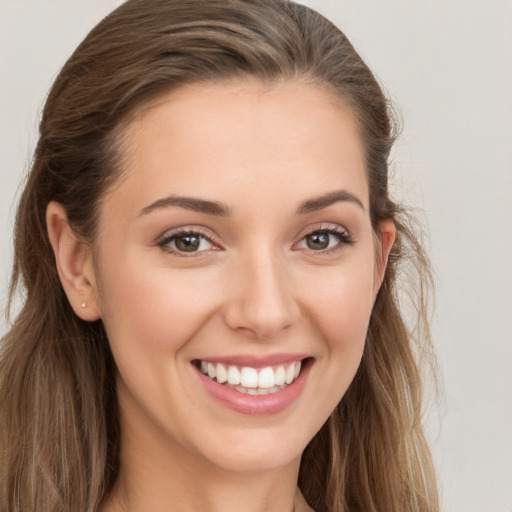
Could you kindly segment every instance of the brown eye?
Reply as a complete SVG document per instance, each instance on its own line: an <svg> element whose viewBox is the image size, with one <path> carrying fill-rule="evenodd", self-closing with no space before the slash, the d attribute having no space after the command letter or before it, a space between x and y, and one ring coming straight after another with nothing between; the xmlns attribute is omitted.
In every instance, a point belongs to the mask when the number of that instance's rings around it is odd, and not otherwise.
<svg viewBox="0 0 512 512"><path fill-rule="evenodd" d="M348 232L339 228L323 228L321 229L313 230L303 237L296 246L299 249L304 249L322 254L324 252L334 251L354 243L354 240Z"/></svg>
<svg viewBox="0 0 512 512"><path fill-rule="evenodd" d="M331 235L329 233L321 232L317 232L309 234L305 237L305 241L308 248L315 251L327 249L329 247Z"/></svg>
<svg viewBox="0 0 512 512"><path fill-rule="evenodd" d="M200 253L210 250L215 247L215 246L210 239L198 232L188 231L184 232L179 232L171 235L163 239L158 245L164 250L182 255Z"/></svg>
<svg viewBox="0 0 512 512"><path fill-rule="evenodd" d="M201 237L197 235L193 234L187 234L183 235L177 236L174 240L175 245L177 250L184 252L194 252L198 250L200 246L201 242Z"/></svg>

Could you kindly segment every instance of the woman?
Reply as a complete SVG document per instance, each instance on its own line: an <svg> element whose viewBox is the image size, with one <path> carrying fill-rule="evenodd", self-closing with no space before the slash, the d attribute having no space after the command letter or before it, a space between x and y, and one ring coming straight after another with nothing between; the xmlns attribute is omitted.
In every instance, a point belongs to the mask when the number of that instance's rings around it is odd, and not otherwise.
<svg viewBox="0 0 512 512"><path fill-rule="evenodd" d="M39 511L230 510L243 506L246 511L438 511L435 479L421 424L421 386L410 337L397 305L396 277L406 255L413 259L420 276L419 290L429 278L422 250L387 192L387 161L394 137L386 101L373 75L338 28L310 9L284 0L129 0L94 28L65 65L50 92L43 113L33 167L19 205L15 237L16 255L12 289L22 284L27 292L24 307L4 340L0 365L2 438L1 511ZM429 352L427 335L420 348ZM426 308L420 299L420 320Z"/></svg>

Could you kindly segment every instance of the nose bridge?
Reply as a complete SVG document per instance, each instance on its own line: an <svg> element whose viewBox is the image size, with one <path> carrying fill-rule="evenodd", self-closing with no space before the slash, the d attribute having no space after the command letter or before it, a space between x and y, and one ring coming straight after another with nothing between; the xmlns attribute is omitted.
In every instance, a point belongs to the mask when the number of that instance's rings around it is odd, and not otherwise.
<svg viewBox="0 0 512 512"><path fill-rule="evenodd" d="M293 293L293 285L289 271L283 259L277 251L268 247L264 249L260 246L259 250L249 251L242 257L238 259L237 264L232 276L234 292L228 300L226 305L225 314L226 323L233 329L249 331L256 337L260 339L273 337L283 329L291 325L297 320L299 313L299 308Z"/></svg>

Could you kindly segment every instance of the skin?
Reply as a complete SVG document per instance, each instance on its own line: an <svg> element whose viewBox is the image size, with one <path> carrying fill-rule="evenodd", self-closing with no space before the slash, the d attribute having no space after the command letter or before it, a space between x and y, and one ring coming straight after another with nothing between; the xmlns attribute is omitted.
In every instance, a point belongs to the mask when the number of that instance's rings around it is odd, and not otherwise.
<svg viewBox="0 0 512 512"><path fill-rule="evenodd" d="M220 84L192 85L160 98L127 127L123 176L102 203L99 237L92 247L77 242L67 224L64 209L54 202L48 206L48 225L62 283L77 314L87 320L102 318L119 371L118 387L122 432L121 471L117 487L105 503L102 511L239 511L241 502L245 512L310 510L296 487L301 453L341 399L360 365L369 318L395 235L393 223L384 221L377 241L371 226L364 155L356 123L350 109L319 88L299 81L285 81L270 86L245 79ZM314 359L303 391L291 405L277 414L259 416L243 415L219 404L207 393L190 361L237 354L265 356L278 353L303 353ZM220 202L230 214L218 215L155 203L171 195ZM196 253L180 253L172 235L181 228L205 235ZM297 213L300 204L343 190L344 199L306 213ZM343 236L328 234L327 250L309 247L307 235L326 229L338 230Z"/></svg>

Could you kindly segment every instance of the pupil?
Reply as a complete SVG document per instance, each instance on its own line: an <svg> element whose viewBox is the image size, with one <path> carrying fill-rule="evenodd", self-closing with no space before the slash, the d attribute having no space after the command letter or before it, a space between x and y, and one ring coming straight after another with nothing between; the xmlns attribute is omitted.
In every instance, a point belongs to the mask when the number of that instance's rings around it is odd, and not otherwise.
<svg viewBox="0 0 512 512"><path fill-rule="evenodd" d="M195 251L199 248L200 242L200 238L195 235L183 235L175 239L176 246L180 251L187 252L191 252Z"/></svg>
<svg viewBox="0 0 512 512"><path fill-rule="evenodd" d="M329 244L329 235L326 233L314 233L306 236L306 241L308 248L315 250L320 250L328 248Z"/></svg>

